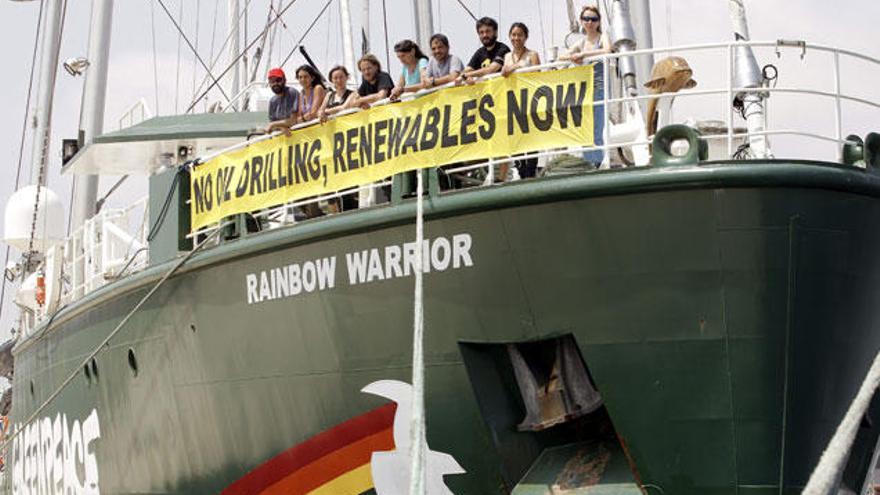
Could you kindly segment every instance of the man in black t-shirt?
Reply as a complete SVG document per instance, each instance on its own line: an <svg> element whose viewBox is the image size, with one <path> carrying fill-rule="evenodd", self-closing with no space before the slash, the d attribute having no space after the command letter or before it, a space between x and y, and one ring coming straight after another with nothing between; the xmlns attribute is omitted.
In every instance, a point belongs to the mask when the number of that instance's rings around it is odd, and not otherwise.
<svg viewBox="0 0 880 495"><path fill-rule="evenodd" d="M367 54L362 57L358 63L358 67L362 74L363 80L358 90L358 95L355 99L354 104L363 109L369 108L371 104L387 98L394 87L394 82L389 74L381 70L381 64L377 58L371 54Z"/></svg>
<svg viewBox="0 0 880 495"><path fill-rule="evenodd" d="M498 23L493 19L486 16L477 21L476 28L482 45L473 55L465 70L459 78L458 83L465 82L472 82L476 78L501 71L504 63L504 57L511 49L503 43L497 41Z"/></svg>

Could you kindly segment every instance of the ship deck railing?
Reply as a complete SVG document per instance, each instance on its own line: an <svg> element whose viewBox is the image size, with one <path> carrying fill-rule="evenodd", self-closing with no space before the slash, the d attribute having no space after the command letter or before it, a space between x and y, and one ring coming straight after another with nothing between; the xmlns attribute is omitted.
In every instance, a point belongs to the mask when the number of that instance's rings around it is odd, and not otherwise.
<svg viewBox="0 0 880 495"><path fill-rule="evenodd" d="M757 136L801 138L831 146L829 159L837 160L844 145L857 143L846 140L844 129L844 105L852 103L875 111L880 110L880 101L842 91L842 61L848 59L866 63L875 70L880 70L880 59L856 52L798 40L777 40L707 43L639 50L623 53L613 53L587 58L593 62L603 62L605 99L592 102L594 106L604 106L604 139L601 145L542 150L513 157L500 157L455 167L444 167L445 174L461 174L479 171L467 186L489 187L502 182L496 179L498 166L517 160L539 158L542 166L554 158L566 155L580 155L592 151L604 151L604 159L600 169L616 168L621 165L612 155L613 150L650 146L654 135L638 139L612 140L611 132L615 111L626 105L643 104L653 99L675 98L676 104L707 97L715 97L722 112L723 132L703 133L702 138L709 142L712 149L711 159L738 159L742 144ZM626 96L612 90L612 84L618 84L614 70L619 59L626 57L669 55L684 56L696 53L705 53L725 61L724 84L706 88L701 84L695 88L671 93L645 94ZM801 60L813 53L831 54L829 64L832 89L811 88L806 86L766 86L758 88L739 88L734 85L736 49L744 46L771 51L775 61L793 53ZM808 104L823 100L833 102L833 127L831 132L811 130L808 125L788 125L774 126L771 101L774 95L795 95L808 98ZM363 198L370 189L388 185L384 182L331 193L249 213L255 218L266 221L265 228L271 229L296 223L292 210L312 204L325 204L328 200L356 194ZM742 128L742 121L731 103L735 95L758 92L770 96L764 101L765 130L757 132ZM205 161L262 140L271 139L275 135L268 135L221 150L201 159ZM555 62L523 69L517 72L530 72L552 70L573 66L570 62ZM450 84L403 95L401 102L455 86ZM219 222L193 232L189 237L197 238L209 235L223 224ZM803 156L788 152L783 156L788 159L815 159L815 154ZM292 131L316 125L319 121L310 121L291 126ZM361 109L349 109L339 113L335 117L356 113ZM703 77L696 66L692 65L695 80ZM373 106L396 103L386 98ZM482 79L502 78L501 74L492 74Z"/></svg>
<svg viewBox="0 0 880 495"><path fill-rule="evenodd" d="M654 137L643 133L641 138L612 139L611 128L626 105L642 105L654 98L675 98L675 112L681 114L681 107L692 104L701 110L714 106L718 112L712 116L720 123L701 136L710 144L710 159L721 160L742 159L742 144L758 136L777 139L796 139L819 144L829 163L840 162L843 147L849 142L846 135L875 129L848 128L844 118L846 109L859 116L867 109L875 122L880 121L880 99L844 90L844 83L853 78L865 79L864 73L874 70L880 76L880 59L853 51L800 41L760 41L707 43L606 54L586 59L593 62L603 62L605 98L591 104L604 107L604 140L602 145L542 150L514 157L502 157L456 166L444 166L444 174L459 174L460 186L476 189L499 185L496 174L502 164L528 158L538 158L542 168L564 155L580 156L589 151L604 151L604 159L599 170L615 168L623 165L611 151L649 147ZM99 224L115 221L100 214L63 244L65 282L60 304L70 304L98 288L147 266L146 247L136 252L127 249L127 260L122 263L97 255L105 238L93 233L103 229ZM643 56L681 55L690 62L699 85L695 88L672 93L649 94L623 95L615 71L619 58ZM757 60L772 60L777 63L788 62L795 56L803 64L806 57L813 58L818 54L831 56L822 67L822 74L830 75L829 88L816 85L815 72L794 79L787 72L779 71L781 81L795 79L794 83L756 88L737 88L734 84L736 50L744 46L755 48ZM383 206L370 200L377 190L389 186L390 180L380 182L300 200L246 214L256 219L264 231L298 224L297 211L311 204L323 205L349 195L357 195L361 200L358 209ZM830 102L832 110L823 119L833 124L817 131L803 119L785 124L776 123L773 96L797 96L799 108L818 108ZM762 132L749 132L731 104L736 94L757 92L770 96L764 101L765 125ZM774 149L777 158L816 160L817 148L809 146L791 146L781 153L779 147ZM227 153L276 136L264 135L237 144L200 159L203 163L222 153ZM188 237L199 240L226 226L229 222L219 222L190 233ZM572 66L570 62L556 62L520 70L524 72L553 70ZM722 71L700 71L701 64L688 57L710 56L713 69L723 62ZM449 84L402 96L403 101L448 88ZM146 246L146 230L141 229L128 237ZM34 325L50 317L52 311L42 310L34 313ZM713 74L722 76L721 84L709 84L704 81ZM318 124L317 120L292 126L292 131ZM860 63L846 79L843 70L852 63ZM106 271L110 266L125 267L123 274ZM361 109L350 109L337 114L333 118L357 112ZM670 119L660 124L688 122L684 119ZM394 104L388 98L372 106ZM216 243L232 242L216 235ZM76 268L91 260L96 260L86 268ZM814 84L798 84L804 77ZM703 103L706 97L715 100L710 104ZM497 73L483 79L503 77ZM244 89L238 97L246 99ZM132 112L143 111L133 107Z"/></svg>
<svg viewBox="0 0 880 495"><path fill-rule="evenodd" d="M105 207L75 230L63 242L48 249L38 271L46 275L45 304L23 311L21 335L28 336L41 324L58 311L116 280L145 269L148 265L148 198L144 197L123 208Z"/></svg>

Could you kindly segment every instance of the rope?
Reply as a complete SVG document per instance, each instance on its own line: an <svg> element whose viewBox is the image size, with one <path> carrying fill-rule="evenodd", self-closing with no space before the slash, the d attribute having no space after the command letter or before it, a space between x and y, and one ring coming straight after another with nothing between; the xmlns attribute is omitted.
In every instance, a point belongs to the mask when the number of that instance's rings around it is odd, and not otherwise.
<svg viewBox="0 0 880 495"><path fill-rule="evenodd" d="M176 271L188 261L224 229L220 228L207 237L163 275L163 276L152 288L129 312L89 355L80 365L76 367L36 410L6 439L0 447L0 451L5 452L9 446L25 428L37 418L43 410L51 404L89 362L96 357L125 326L131 318Z"/></svg>
<svg viewBox="0 0 880 495"><path fill-rule="evenodd" d="M162 0L156 0L163 9L168 17L174 25L183 41L185 41L188 46L193 52L196 58L207 72L207 75L214 80L212 87L220 83L213 75L210 69L198 53L198 52L192 44L187 36L184 34L182 29L173 17ZM218 88L228 102L230 99L222 88ZM182 15L182 6L181 8L181 17ZM240 53L237 58L241 57Z"/></svg>
<svg viewBox="0 0 880 495"><path fill-rule="evenodd" d="M283 66L286 64L293 54L295 50L299 48L302 42L305 38L311 31L329 7L333 0L328 0L322 9L315 18L303 34L297 41L295 45L288 54L285 58L280 65Z"/></svg>
<svg viewBox="0 0 880 495"><path fill-rule="evenodd" d="M827 495L836 494L840 480L847 463L848 458L862 419L866 412L874 395L875 390L880 386L880 353L878 353L847 412L822 455L806 486L801 495Z"/></svg>
<svg viewBox="0 0 880 495"><path fill-rule="evenodd" d="M40 36L41 27L43 18L45 0L41 0L38 15L38 20L33 48L28 88L25 104L25 109L21 135L14 191L18 190L20 186L21 173L28 120L28 116L32 94L35 68ZM5 294L8 281L5 276L5 271L1 287L0 285L0 317L2 317L3 309L5 306ZM7 243L5 254L3 269L8 266L10 254L10 247Z"/></svg>
<svg viewBox="0 0 880 495"><path fill-rule="evenodd" d="M223 77L236 65L238 61L259 39L262 34L256 36L227 67L219 76L219 79ZM220 83L215 77L213 83L196 98L192 102L184 113L189 113L195 107L196 103L212 89ZM273 25L283 16L285 12L297 2L297 0L290 0L290 1L279 14L277 18L272 21ZM269 29L268 25L264 30ZM248 0L248 4L251 2Z"/></svg>
<svg viewBox="0 0 880 495"><path fill-rule="evenodd" d="M424 260L423 187L423 178L424 174L421 170L417 172L416 233L414 309L413 348L412 380L413 384L412 393L412 416L410 426L411 441L410 446L411 461L409 495L425 495L425 448L426 444L425 433L424 394L424 348L423 269Z"/></svg>

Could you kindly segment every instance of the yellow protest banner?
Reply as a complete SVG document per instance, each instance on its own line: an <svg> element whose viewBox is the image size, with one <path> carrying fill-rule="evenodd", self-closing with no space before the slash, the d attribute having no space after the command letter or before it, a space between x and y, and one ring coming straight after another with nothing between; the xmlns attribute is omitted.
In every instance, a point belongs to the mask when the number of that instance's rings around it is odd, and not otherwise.
<svg viewBox="0 0 880 495"><path fill-rule="evenodd" d="M196 230L230 215L262 209L304 198L375 182L402 172L473 160L480 160L548 149L593 144L592 100L593 96L593 67L583 66L568 69L520 74L497 78L472 85L445 89L404 102L381 106L294 131L289 137L279 136L222 155L195 167L191 175L191 226Z"/></svg>

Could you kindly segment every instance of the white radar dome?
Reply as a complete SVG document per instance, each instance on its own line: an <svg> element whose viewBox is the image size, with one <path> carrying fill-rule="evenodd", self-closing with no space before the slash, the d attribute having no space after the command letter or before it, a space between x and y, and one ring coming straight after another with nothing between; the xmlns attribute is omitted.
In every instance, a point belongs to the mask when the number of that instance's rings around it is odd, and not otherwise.
<svg viewBox="0 0 880 495"><path fill-rule="evenodd" d="M34 235L33 249L38 252L45 253L47 249L65 240L64 213L64 208L61 201L57 195L46 187L39 187L39 201L37 201L37 186L31 185L22 188L14 193L9 199L6 206L4 220L4 242L22 252L27 251L30 243L32 225L34 225L34 207L37 203L37 214Z"/></svg>

